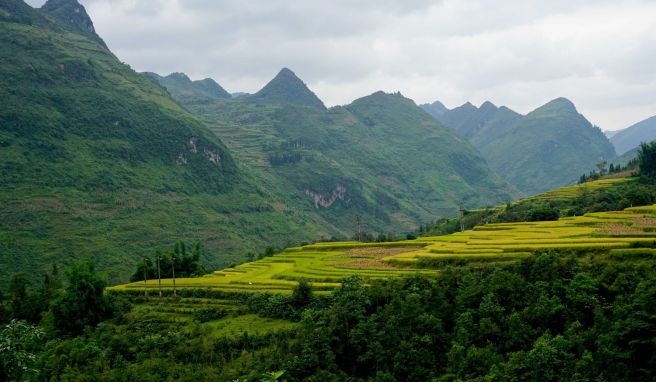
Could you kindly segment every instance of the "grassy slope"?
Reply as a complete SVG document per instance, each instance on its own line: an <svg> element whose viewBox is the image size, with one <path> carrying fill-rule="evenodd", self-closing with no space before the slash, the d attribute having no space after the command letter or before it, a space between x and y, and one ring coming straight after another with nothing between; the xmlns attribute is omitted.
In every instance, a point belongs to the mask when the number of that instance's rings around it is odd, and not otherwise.
<svg viewBox="0 0 656 382"><path fill-rule="evenodd" d="M91 257L109 273L111 282L125 281L139 257L159 246L169 246L178 239L200 240L207 246L204 261L212 266L225 265L243 258L246 251L260 249L269 244L283 246L308 237L308 231L319 231L318 226L279 202L275 193L254 180L250 168L238 168L223 144L198 120L182 108L161 88L120 62L98 42L73 32L20 2L3 0L0 5L0 52L3 58L0 70L0 175L0 283L7 283L9 274L20 271L28 272L35 278L53 262L66 264L78 258Z"/></svg>
<svg viewBox="0 0 656 382"><path fill-rule="evenodd" d="M455 213L457 204L461 201L472 207L509 200L513 192L491 173L482 159L471 146L431 118L411 101L399 95L391 95L380 92L356 101L351 105L324 110L320 108L286 105L260 105L247 102L218 100L213 103L199 102L183 97L178 100L200 117L225 141L239 161L251 165L260 179L286 195L288 205L294 206L325 226L327 234L351 235L354 230L354 218L357 213L363 216L365 230L379 232L412 230L420 222ZM346 190L329 206L317 206L311 193L329 199L341 186ZM283 158L277 162L271 158Z"/></svg>

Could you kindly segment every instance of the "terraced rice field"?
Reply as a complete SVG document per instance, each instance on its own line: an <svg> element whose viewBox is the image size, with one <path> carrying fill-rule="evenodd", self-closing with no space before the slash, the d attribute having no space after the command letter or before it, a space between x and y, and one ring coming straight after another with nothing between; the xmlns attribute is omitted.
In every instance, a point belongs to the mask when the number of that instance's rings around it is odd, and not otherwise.
<svg viewBox="0 0 656 382"><path fill-rule="evenodd" d="M436 263L457 260L472 265L485 265L514 261L538 251L553 249L582 253L592 252L604 254L611 254L610 258L651 258L656 246L656 205L630 208L624 211L593 213L584 216L563 218L557 221L493 224L483 225L467 231L444 236L422 237L416 240L382 243L339 242L335 243L321 243L288 249L277 255L216 272L205 277L176 279L177 288L209 288L229 292L269 292L289 293L301 278L309 280L318 293L326 292L338 287L341 279L356 274L367 280L380 278L409 276L418 273L429 275L439 272L439 268L423 269L426 260ZM143 289L143 281L114 287L118 290ZM148 288L157 289L157 280L148 280ZM172 288L172 280L161 280L164 288Z"/></svg>
<svg viewBox="0 0 656 382"><path fill-rule="evenodd" d="M541 194L535 195L528 198L525 200L542 200L565 199L575 198L587 192L591 192L600 189L613 187L622 183L635 181L635 178L609 178L586 182L586 183L563 187L545 192Z"/></svg>

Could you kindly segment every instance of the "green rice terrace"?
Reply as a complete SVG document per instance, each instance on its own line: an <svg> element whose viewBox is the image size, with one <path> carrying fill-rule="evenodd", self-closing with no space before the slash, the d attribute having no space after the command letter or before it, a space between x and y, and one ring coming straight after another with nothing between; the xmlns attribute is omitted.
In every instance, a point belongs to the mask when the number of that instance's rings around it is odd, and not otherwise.
<svg viewBox="0 0 656 382"><path fill-rule="evenodd" d="M596 180L574 185L562 187L532 196L522 200L549 200L568 199L575 198L584 193L589 193L598 190L606 189L623 184L636 181L636 178L626 177L619 177L615 178L609 178Z"/></svg>
<svg viewBox="0 0 656 382"><path fill-rule="evenodd" d="M656 205L628 208L623 211L590 213L583 216L568 217L553 221L490 224L478 226L473 229L449 235L422 237L414 240L380 243L338 242L322 243L290 248L276 255L222 270L197 278L176 278L176 288L208 289L226 292L290 293L302 278L311 282L314 290L320 293L326 293L338 287L343 278L353 275L359 275L366 280L393 277L410 276L419 273L426 275L436 274L442 267L463 265L482 266L512 262L540 251L556 250L563 254L594 256L599 259L630 261L653 258L656 254ZM144 290L144 281L113 287L115 291ZM164 278L161 282L163 289L173 289L173 280ZM152 290L158 290L158 280L148 280L147 287Z"/></svg>

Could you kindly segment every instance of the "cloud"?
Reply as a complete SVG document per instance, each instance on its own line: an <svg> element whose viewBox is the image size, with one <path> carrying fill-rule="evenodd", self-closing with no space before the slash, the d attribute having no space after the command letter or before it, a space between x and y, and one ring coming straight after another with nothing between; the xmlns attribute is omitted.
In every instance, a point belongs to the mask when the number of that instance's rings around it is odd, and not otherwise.
<svg viewBox="0 0 656 382"><path fill-rule="evenodd" d="M308 1L274 0L245 2L238 0L82 0L93 19L97 30L117 56L138 70L166 74L179 70L194 78L212 77L230 91L256 92L284 66L292 68L329 105L344 104L377 90L398 91L420 103L439 100L452 107L468 101L480 104L487 99L524 113L560 95L570 98L591 121L605 129L620 129L656 113L656 25L653 21L656 5L654 1L556 0L549 1L429 0ZM43 1L33 0L30 4L39 6Z"/></svg>

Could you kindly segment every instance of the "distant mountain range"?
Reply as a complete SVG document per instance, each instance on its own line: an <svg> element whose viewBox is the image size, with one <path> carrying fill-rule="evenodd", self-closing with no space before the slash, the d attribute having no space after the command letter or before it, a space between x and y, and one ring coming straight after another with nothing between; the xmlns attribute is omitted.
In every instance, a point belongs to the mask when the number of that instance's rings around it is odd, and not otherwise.
<svg viewBox="0 0 656 382"><path fill-rule="evenodd" d="M369 228L378 231L408 229L415 223L454 213L459 202L469 206L489 204L509 199L518 192L495 176L472 146L425 113L412 101L399 94L376 93L359 99L346 106L327 109L306 84L289 69L284 68L258 93L229 100L217 99L211 104L200 103L194 95L177 96L176 100L203 119L227 144L240 163L247 165L267 184L273 184L290 198L289 204L299 203L298 195L304 195L298 208L307 209L341 232L352 231L354 214L361 215Z"/></svg>
<svg viewBox="0 0 656 382"><path fill-rule="evenodd" d="M20 0L0 0L0 173L0 284L6 283L11 272L26 272L35 279L54 262L64 265L81 258L92 258L113 282L125 281L136 263L159 246L167 247L179 239L200 240L204 245L203 263L213 266L227 265L269 245L281 247L313 238L353 235L356 215L360 215L364 231L395 232L415 229L420 223L453 214L462 201L468 208L496 204L509 200L518 193L493 173L473 146L399 94L374 93L347 106L328 109L290 69L284 69L258 93L234 98L213 80L192 81L181 72L164 77L152 73L140 75L116 59L96 33L84 7L74 0L50 0L40 9L34 9Z"/></svg>
<svg viewBox="0 0 656 382"><path fill-rule="evenodd" d="M639 146L641 142L650 142L656 139L656 116L654 116L637 123L625 129L615 132L610 138L611 143L615 146L617 153L621 155L626 153Z"/></svg>
<svg viewBox="0 0 656 382"><path fill-rule="evenodd" d="M420 106L437 119L455 130L464 138L470 141L483 155L493 169L510 183L526 194L532 194L576 182L580 175L589 171L600 161L614 159L616 155L614 148L599 128L595 127L578 112L572 102L564 98L558 98L525 115L517 113L506 107L498 107L490 102L485 102L479 108L468 102L459 107L449 110L440 103L426 104Z"/></svg>

